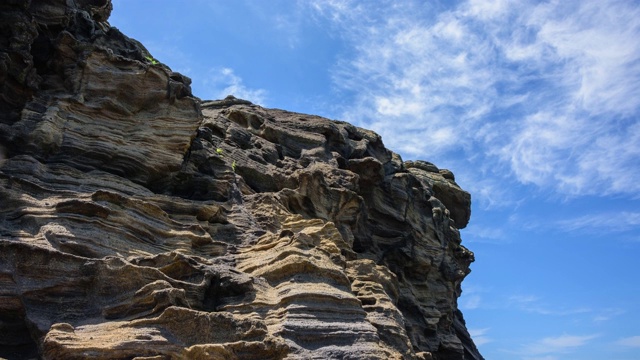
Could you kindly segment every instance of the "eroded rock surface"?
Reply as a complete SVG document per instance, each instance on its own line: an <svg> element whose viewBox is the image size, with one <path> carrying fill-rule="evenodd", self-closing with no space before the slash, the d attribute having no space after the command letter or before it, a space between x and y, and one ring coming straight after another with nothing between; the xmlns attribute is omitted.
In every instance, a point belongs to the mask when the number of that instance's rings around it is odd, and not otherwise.
<svg viewBox="0 0 640 360"><path fill-rule="evenodd" d="M399 156L384 147L379 135L343 122L262 107L234 98L203 102L191 95L190 80L152 59L144 47L106 23L112 6L109 0L65 0L11 1L0 3L0 75L2 89L0 103L0 358L100 359L481 359L457 308L461 282L468 273L474 255L460 244L459 230L470 220L470 196L454 182L453 174L425 161L403 162Z"/></svg>

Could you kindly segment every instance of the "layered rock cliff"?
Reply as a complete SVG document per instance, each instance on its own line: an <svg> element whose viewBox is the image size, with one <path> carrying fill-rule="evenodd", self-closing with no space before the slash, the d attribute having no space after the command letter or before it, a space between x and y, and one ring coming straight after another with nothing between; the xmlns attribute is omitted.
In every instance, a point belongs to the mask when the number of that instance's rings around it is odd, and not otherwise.
<svg viewBox="0 0 640 360"><path fill-rule="evenodd" d="M216 101L202 101L191 94L189 79L153 59L142 45L109 25L110 0L10 0L0 3L0 295L0 358L20 359L482 359L468 333L456 301L474 255L462 246L458 230L467 224L470 214L470 195L458 187L451 172L422 161L404 161L384 146L379 135L341 121L261 107L232 97Z"/></svg>

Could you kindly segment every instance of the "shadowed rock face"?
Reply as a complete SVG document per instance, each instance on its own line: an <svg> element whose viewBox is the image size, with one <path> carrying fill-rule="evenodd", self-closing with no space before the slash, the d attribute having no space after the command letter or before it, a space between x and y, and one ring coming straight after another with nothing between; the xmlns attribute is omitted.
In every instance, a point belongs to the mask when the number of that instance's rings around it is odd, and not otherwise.
<svg viewBox="0 0 640 360"><path fill-rule="evenodd" d="M467 332L456 302L474 254L461 246L458 229L466 226L470 215L470 195L457 186L451 173L424 161L406 162L385 147L377 134L340 121L260 107L236 98L203 102L191 95L189 79L150 59L145 48L106 23L112 6L109 0L13 0L0 3L0 312L0 357L59 359L312 359L482 359Z"/></svg>

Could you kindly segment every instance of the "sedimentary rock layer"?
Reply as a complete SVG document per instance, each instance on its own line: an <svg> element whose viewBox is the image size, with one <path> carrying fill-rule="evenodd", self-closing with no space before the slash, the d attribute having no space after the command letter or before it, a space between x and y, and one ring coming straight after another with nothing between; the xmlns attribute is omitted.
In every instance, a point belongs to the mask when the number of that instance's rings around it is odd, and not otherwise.
<svg viewBox="0 0 640 360"><path fill-rule="evenodd" d="M481 359L456 306L462 283L474 255L462 246L458 230L468 224L471 196L456 185L453 174L425 161L407 161L385 148L379 135L343 122L262 107L231 97L216 101L202 101L190 94L190 80L152 59L146 49L108 24L111 1L7 1L0 4L0 78L3 82L0 103L0 348L0 357L63 359Z"/></svg>

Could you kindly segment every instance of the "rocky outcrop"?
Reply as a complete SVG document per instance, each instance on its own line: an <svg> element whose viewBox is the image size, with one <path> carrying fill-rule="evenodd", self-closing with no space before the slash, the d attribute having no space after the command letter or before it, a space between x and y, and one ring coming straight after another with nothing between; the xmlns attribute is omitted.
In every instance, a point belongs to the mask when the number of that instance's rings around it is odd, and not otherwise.
<svg viewBox="0 0 640 360"><path fill-rule="evenodd" d="M190 80L154 60L144 47L106 23L112 6L109 0L20 0L0 3L0 76L2 87L0 106L0 194L0 357L63 359L481 359L466 329L456 301L474 255L460 244L459 230L469 222L470 196L457 186L451 173L425 161L406 162L384 146L378 134L336 120L260 107L232 97L217 101L201 101L191 95Z"/></svg>

